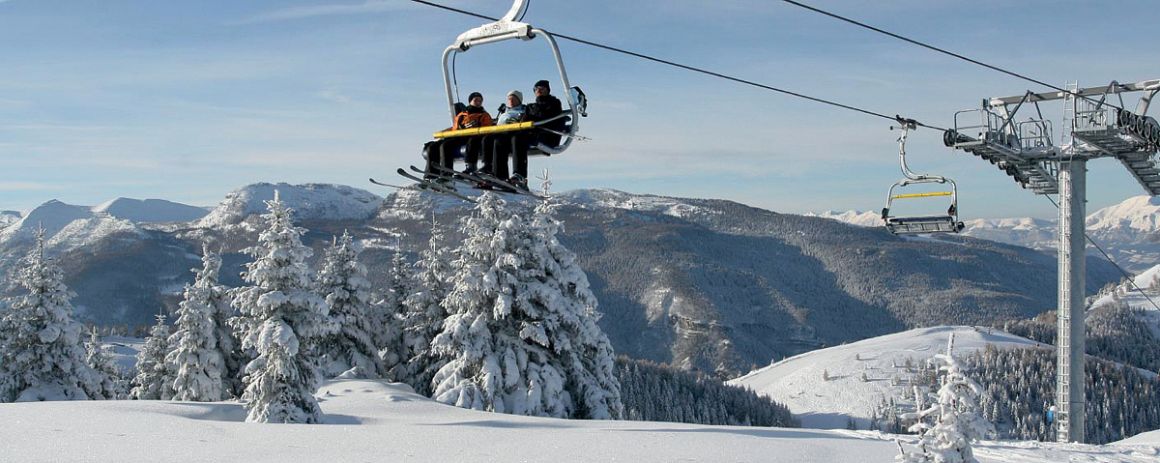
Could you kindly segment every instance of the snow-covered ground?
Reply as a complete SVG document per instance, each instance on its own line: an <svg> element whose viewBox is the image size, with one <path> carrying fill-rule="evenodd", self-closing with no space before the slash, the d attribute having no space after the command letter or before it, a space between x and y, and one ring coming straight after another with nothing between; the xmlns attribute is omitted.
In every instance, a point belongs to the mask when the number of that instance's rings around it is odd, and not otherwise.
<svg viewBox="0 0 1160 463"><path fill-rule="evenodd" d="M854 431L711 426L650 422L610 421L576 421L512 416L467 410L440 404L412 393L407 386L367 380L336 380L325 385L318 393L326 419L325 425L244 424L245 411L237 402L205 403L150 401L103 401L0 404L0 460L26 462L126 462L145 461L192 462L196 461L295 462L411 461L422 462L797 462L802 463L891 462L897 453L894 437L911 443L914 436L894 436L865 431ZM976 446L976 455L985 463L1109 462L1155 462L1160 454L1160 443L1138 436L1128 443L1103 446L1045 444L1032 442L984 442Z"/></svg>
<svg viewBox="0 0 1160 463"><path fill-rule="evenodd" d="M894 398L898 403L911 403L909 389L903 385L912 375L907 369L907 364L917 367L938 353L944 353L950 332L955 332L955 351L957 356L967 355L990 344L998 346L1034 346L1040 343L992 329L958 326L916 329L809 352L792 357L752 372L729 383L746 387L786 405L800 419L804 427L828 429L844 429L852 418L861 430L867 428L872 411L884 399ZM892 383L893 376L903 381L898 385Z"/></svg>

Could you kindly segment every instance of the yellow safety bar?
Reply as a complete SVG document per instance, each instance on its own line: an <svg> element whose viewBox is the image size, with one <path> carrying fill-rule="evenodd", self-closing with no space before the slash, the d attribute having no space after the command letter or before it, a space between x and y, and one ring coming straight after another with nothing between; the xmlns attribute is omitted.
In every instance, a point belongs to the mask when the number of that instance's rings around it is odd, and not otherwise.
<svg viewBox="0 0 1160 463"><path fill-rule="evenodd" d="M512 132L528 130L534 128L535 123L530 121L518 123L456 130L446 130L434 133L434 138L439 139L484 135L489 134Z"/></svg>
<svg viewBox="0 0 1160 463"><path fill-rule="evenodd" d="M917 198L930 197L951 196L953 192L929 192L925 193L919 193L901 194L892 196L892 199L902 199Z"/></svg>

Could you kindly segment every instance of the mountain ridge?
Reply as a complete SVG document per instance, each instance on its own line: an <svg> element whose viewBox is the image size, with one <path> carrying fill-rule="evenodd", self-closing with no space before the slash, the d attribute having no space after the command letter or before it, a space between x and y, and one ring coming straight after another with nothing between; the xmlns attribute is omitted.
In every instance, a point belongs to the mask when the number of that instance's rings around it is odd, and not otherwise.
<svg viewBox="0 0 1160 463"><path fill-rule="evenodd" d="M856 227L821 218L779 213L724 200L677 198L594 189L555 194L559 219L566 225L559 239L576 253L600 302L602 325L619 353L727 376L800 352L926 325L981 323L1026 318L1054 307L1056 265L1053 258L1036 251L967 237L898 238L880 229ZM109 218L103 222L114 232L61 243L50 250L66 262L66 282L78 293L76 304L83 319L105 324L147 325L159 308L174 309L179 288L188 281L204 242L224 251L223 284L240 285L239 273L249 257L239 252L255 242L262 202L275 188L296 214L296 224L310 230L303 240L318 252L336 236L348 230L367 246L363 258L378 286L398 245L410 262L427 245L432 218L442 224L449 247L461 240L456 222L471 210L468 203L427 192L403 190L382 197L348 186L255 184L238 189L202 219L188 223L140 224ZM0 270L11 270L29 244L0 241ZM1112 268L1095 259L1089 263L1089 288L1098 288L1117 278ZM532 197L506 197L520 215L536 201ZM92 225L78 220L78 232Z"/></svg>

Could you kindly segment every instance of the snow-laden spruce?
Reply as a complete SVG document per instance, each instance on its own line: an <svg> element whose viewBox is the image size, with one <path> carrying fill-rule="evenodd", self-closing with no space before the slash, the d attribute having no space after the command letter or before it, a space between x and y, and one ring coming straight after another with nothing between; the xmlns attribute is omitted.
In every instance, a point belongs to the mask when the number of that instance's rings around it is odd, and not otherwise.
<svg viewBox="0 0 1160 463"><path fill-rule="evenodd" d="M396 382L406 381L409 375L403 337L403 321L406 311L404 303L410 292L412 277L402 251L401 240L396 243L388 275L387 290L378 306L380 316L376 342L379 347L379 356L384 368L386 378Z"/></svg>
<svg viewBox="0 0 1160 463"><path fill-rule="evenodd" d="M193 269L196 275L194 283L186 286L177 312L176 329L169 339L170 351L166 356L167 369L172 373L172 399L182 401L217 401L231 398L231 392L223 379L228 376L225 359L233 352L224 352L218 343L217 316L224 304L224 292L217 283L222 259L205 246L202 261L202 269Z"/></svg>
<svg viewBox="0 0 1160 463"><path fill-rule="evenodd" d="M195 282L208 289L208 306L211 310L211 314L214 340L221 355L223 363L222 378L222 389L223 399L240 397L243 389L242 378L242 367L252 359L244 353L231 321L238 313L232 304L232 290L219 282L222 260L220 251L214 251L207 243L203 247L203 269L199 272L195 270Z"/></svg>
<svg viewBox="0 0 1160 463"><path fill-rule="evenodd" d="M172 375L167 368L165 357L169 350L168 338L170 334L165 315L159 313L156 317L157 322L152 328L136 358L137 375L132 380L133 387L130 393L131 398L141 400L150 400L169 399L173 397L172 384Z"/></svg>
<svg viewBox="0 0 1160 463"><path fill-rule="evenodd" d="M406 372L403 376L403 380L411 385L417 393L428 396L432 393L431 382L434 375L446 362L431 350L431 342L440 331L448 314L441 304L451 289L447 281L451 274L450 263L451 252L443 243L443 233L433 216L431 235L427 249L421 252L419 259L414 265L418 275L415 282L415 288L403 303L405 311L402 322L402 340L404 349Z"/></svg>
<svg viewBox="0 0 1160 463"><path fill-rule="evenodd" d="M252 349L257 356L245 368L243 401L248 411L247 422L318 423L321 417L317 400L313 396L321 380L317 363L317 341L335 330L329 319L325 301L312 291L313 283L306 260L313 252L300 242L305 230L294 226L291 221L291 212L275 195L275 199L267 202L269 213L262 215L267 227L260 233L258 244L246 251L256 259L247 265L242 279L251 285L237 289L234 302L241 315L236 318L243 349Z"/></svg>
<svg viewBox="0 0 1160 463"><path fill-rule="evenodd" d="M100 342L95 325L90 334L90 339L86 346L86 363L95 372L94 379L100 387L100 398L111 400L124 399L128 393L126 384L107 347Z"/></svg>
<svg viewBox="0 0 1160 463"><path fill-rule="evenodd" d="M361 250L349 233L345 232L341 238L337 238L327 250L319 276L319 291L325 298L331 320L338 326L338 331L323 338L319 346L323 358L322 371L326 377L333 377L353 369L352 374L358 377L378 377L383 373L373 335L376 331L376 319L373 315L369 281L366 267L357 260Z"/></svg>
<svg viewBox="0 0 1160 463"><path fill-rule="evenodd" d="M25 259L17 275L17 284L25 290L26 294L9 299L0 322L0 402L24 401L101 399L103 395L100 375L86 364L86 352L81 339L82 326L73 320L72 293L64 284L62 270L53 260L45 256L44 232L39 230L36 245Z"/></svg>
<svg viewBox="0 0 1160 463"><path fill-rule="evenodd" d="M586 275L574 262L574 256L556 240L559 224L553 217L550 205L541 205L530 222L509 209L504 201L492 193L484 193L465 227L465 238L459 258L453 263L453 289L443 304L450 314L431 348L450 359L432 379L435 399L462 407L524 415L602 419L619 418L623 412L610 343L597 325L596 300L589 289Z"/></svg>
<svg viewBox="0 0 1160 463"><path fill-rule="evenodd" d="M978 399L983 390L975 381L966 376L960 364L953 354L954 334L950 334L946 354L935 355L934 360L942 363L939 369L945 373L934 404L913 414L906 414L904 418L918 420L909 430L922 433L918 446L915 450L898 456L897 461L905 463L977 463L972 451L971 442L994 434L994 427L982 415Z"/></svg>

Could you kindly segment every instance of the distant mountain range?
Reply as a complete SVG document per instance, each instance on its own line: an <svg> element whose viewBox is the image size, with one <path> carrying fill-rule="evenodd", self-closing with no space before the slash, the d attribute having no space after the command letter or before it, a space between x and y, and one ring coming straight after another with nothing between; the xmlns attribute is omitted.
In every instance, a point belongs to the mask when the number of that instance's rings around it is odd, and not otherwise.
<svg viewBox="0 0 1160 463"><path fill-rule="evenodd" d="M1055 258L1035 250L967 237L899 238L879 228L857 227L831 220L772 212L728 201L636 195L610 190L576 190L555 195L565 227L561 240L576 253L601 304L603 326L619 353L729 376L802 352L922 326L987 323L1029 317L1055 306ZM294 209L297 224L310 230L304 240L317 250L347 229L366 245L363 259L380 285L392 254L398 245L411 261L426 244L433 216L449 232L448 245L460 239L455 221L469 212L469 204L447 197L407 189L381 197L357 188L332 185L256 184L231 192L218 206L202 214L197 208L168 202L116 200L96 209L49 201L0 230L0 271L12 271L31 245L31 229L45 227L50 252L61 259L81 317L98 323L144 325L160 310L172 310L206 243L225 252L224 284L239 285L241 266L250 259L239 251L255 242L264 204L275 192ZM1118 273L1103 260L1090 260L1088 288L1095 290L1119 278ZM528 202L527 196L510 199L513 203Z"/></svg>
<svg viewBox="0 0 1160 463"><path fill-rule="evenodd" d="M1086 218L1086 225L1089 236L1100 244L1113 258L1116 262L1132 273L1142 272L1160 262L1160 199L1147 196L1135 196L1118 204L1095 211ZM1056 235L1056 221L1031 218L1009 218L1005 219L976 219L964 221L964 235L1041 250L1054 250L1058 239ZM882 222L878 212L848 211L844 212L829 211L821 213L808 215L832 219L858 226L871 227L881 226ZM1089 253L1099 252L1089 246Z"/></svg>

